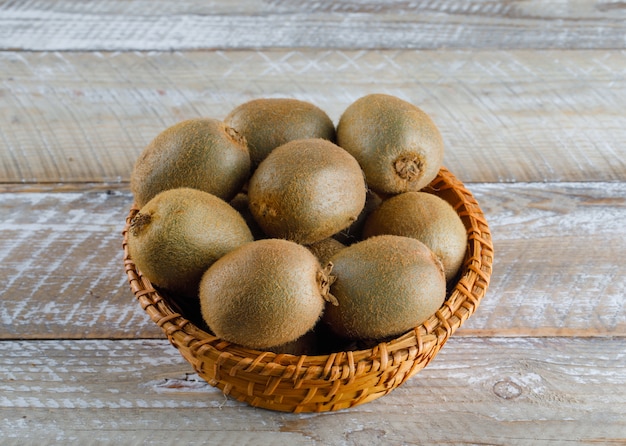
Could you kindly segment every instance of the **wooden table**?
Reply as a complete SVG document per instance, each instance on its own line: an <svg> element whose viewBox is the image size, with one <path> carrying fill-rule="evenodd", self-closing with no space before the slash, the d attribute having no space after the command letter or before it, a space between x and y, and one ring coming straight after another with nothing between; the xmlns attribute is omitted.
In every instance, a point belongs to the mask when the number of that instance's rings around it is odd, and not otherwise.
<svg viewBox="0 0 626 446"><path fill-rule="evenodd" d="M24 1L0 2L0 444L9 444L383 444L626 444L626 125L626 9L620 1L543 2L537 1L326 2L268 1ZM423 108L439 126L446 144L445 164L475 194L491 226L496 254L491 286L480 307L428 367L391 394L370 403L340 412L300 415L256 409L228 398L199 378L137 304L126 281L122 264L121 231L132 200L128 185L130 170L140 151L161 129L196 115L223 118L232 107L256 97L293 97L315 103L335 120L352 101L373 91L394 94Z"/></svg>

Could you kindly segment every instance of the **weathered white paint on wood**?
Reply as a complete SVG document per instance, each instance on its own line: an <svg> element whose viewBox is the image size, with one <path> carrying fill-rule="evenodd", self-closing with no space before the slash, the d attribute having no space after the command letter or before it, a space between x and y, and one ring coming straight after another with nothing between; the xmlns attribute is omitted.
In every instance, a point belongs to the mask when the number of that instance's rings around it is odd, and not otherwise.
<svg viewBox="0 0 626 446"><path fill-rule="evenodd" d="M495 253L494 269L489 293L480 308L465 326L466 333L510 335L587 335L604 334L626 335L626 264L621 260L626 250L623 222L626 217L626 183L592 183L528 184L512 186L492 184L471 185L476 197L490 221Z"/></svg>
<svg viewBox="0 0 626 446"><path fill-rule="evenodd" d="M192 49L309 48L375 49L382 48L623 48L626 42L626 9L620 1L575 1L566 2L473 0L437 1L426 0L410 2L396 0L332 2L281 0L233 2L226 0L208 2L128 1L81 2L68 0L51 2L40 1L8 2L0 6L0 49L39 50L188 50Z"/></svg>
<svg viewBox="0 0 626 446"><path fill-rule="evenodd" d="M256 97L294 97L314 103L327 112L336 123L348 104L367 93L380 92L397 95L423 108L440 127L446 146L445 164L465 182L588 181L626 181L626 114L622 113L626 98L626 51L386 51L285 50L275 51L139 53L0 53L0 160L0 182L127 182L135 160L145 145L166 127L184 119L203 115L222 119L234 106Z"/></svg>
<svg viewBox="0 0 626 446"><path fill-rule="evenodd" d="M367 404L335 413L297 415L271 412L250 407L226 397L197 377L190 367L167 341L112 341L0 341L0 439L2 444L83 443L129 444L204 444L208 441L229 444L263 444L284 441L294 444L355 445L402 444L565 444L621 444L626 441L626 355L626 338L532 338L522 339L488 338L474 339L453 337L430 365L389 395Z"/></svg>
<svg viewBox="0 0 626 446"><path fill-rule="evenodd" d="M136 302L127 284L122 264L121 233L131 200L130 194L104 191L56 193L0 194L0 294L2 298L0 309L0 338L51 338L114 337L163 336L158 327L147 324L146 316Z"/></svg>
<svg viewBox="0 0 626 446"><path fill-rule="evenodd" d="M626 250L626 183L539 183L535 184L468 184L479 202L489 222L495 247L494 269L489 290L478 310L457 333L462 336L541 336L552 335L567 336L626 336L626 266L619 260ZM127 189L92 189L58 192L48 186L41 191L19 192L14 186L0 194L0 338L102 338L162 337L162 333L139 307L127 285L122 263L121 232L132 198Z"/></svg>

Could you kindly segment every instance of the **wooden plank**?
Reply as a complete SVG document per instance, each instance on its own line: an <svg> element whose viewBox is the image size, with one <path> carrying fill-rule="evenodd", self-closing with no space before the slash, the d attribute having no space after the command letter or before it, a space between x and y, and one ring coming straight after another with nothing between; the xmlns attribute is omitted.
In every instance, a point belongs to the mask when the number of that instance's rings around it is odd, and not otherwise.
<svg viewBox="0 0 626 446"><path fill-rule="evenodd" d="M89 192L0 194L0 228L0 291L3 301L0 311L0 324L3 338L27 337L32 338L81 337L162 337L162 332L153 324L149 324L145 314L136 303L126 281L122 266L121 233L126 215L132 200L128 192L96 191Z"/></svg>
<svg viewBox="0 0 626 446"><path fill-rule="evenodd" d="M522 333L540 335L586 336L605 333L626 334L626 264L619 260L626 251L621 220L626 216L626 183L564 183L558 184L529 184L506 187L496 184L470 185L485 214L491 223L495 254L494 270L489 294L478 311L464 328L467 334L478 332L482 334L515 335Z"/></svg>
<svg viewBox="0 0 626 446"><path fill-rule="evenodd" d="M208 441L223 444L265 444L269 441L287 441L291 444L365 445L384 444L465 444L548 445L574 442L578 444L623 444L626 440L626 356L626 338L536 338L518 339L496 338L452 338L430 365L389 395L364 405L334 413L312 414L285 414L252 408L226 397L200 379L167 341L0 341L0 439L3 444L60 443L153 444L204 444Z"/></svg>
<svg viewBox="0 0 626 446"><path fill-rule="evenodd" d="M114 1L86 2L65 0L52 2L37 0L4 2L0 7L0 49L39 50L157 50L281 48L292 47L357 49L398 48L624 48L626 32L626 9L623 2L590 0L571 2L460 0L449 1L425 0L409 2L397 0L377 1L322 2L285 0L231 2L223 0L209 2L193 1L178 2L137 0L125 2Z"/></svg>
<svg viewBox="0 0 626 446"><path fill-rule="evenodd" d="M622 110L626 99L626 51L399 51L287 50L277 51L138 53L0 53L0 121L7 123L0 128L0 182L127 182L135 159L148 142L168 126L190 117L209 116L221 119L235 106L255 97L294 97L312 102L327 112L335 123L349 103L366 94L376 92L392 94L417 104L430 114L441 130L446 146L445 164L466 182L585 181L626 181L626 116Z"/></svg>
<svg viewBox="0 0 626 446"><path fill-rule="evenodd" d="M626 265L619 261L626 249L626 183L604 183L468 184L485 213L491 229L495 247L494 271L489 290L478 310L459 331L459 335L471 336L626 336ZM3 300L0 310L0 338L126 338L163 336L135 302L126 282L122 264L121 231L132 198L127 189L62 192L46 191L16 192L13 185L13 192L0 193L0 294Z"/></svg>

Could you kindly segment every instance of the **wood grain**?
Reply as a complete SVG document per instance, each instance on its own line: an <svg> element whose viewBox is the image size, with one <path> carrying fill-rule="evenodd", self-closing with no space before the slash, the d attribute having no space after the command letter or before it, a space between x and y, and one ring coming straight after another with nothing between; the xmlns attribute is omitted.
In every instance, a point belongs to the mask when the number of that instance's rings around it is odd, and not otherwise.
<svg viewBox="0 0 626 446"><path fill-rule="evenodd" d="M136 303L123 274L121 243L121 231L132 200L129 194L106 190L89 192L0 194L0 228L0 291L3 301L0 311L1 338L53 338L114 337L129 338L162 335L158 327L148 325L144 314Z"/></svg>
<svg viewBox="0 0 626 446"><path fill-rule="evenodd" d="M229 444L265 444L269 441L286 441L290 444L366 445L435 444L546 445L570 443L581 444L621 444L625 442L626 390L626 338L529 338L525 339L483 338L453 338L430 365L389 395L364 405L334 413L298 415L278 413L252 408L226 397L197 377L174 348L162 340L112 341L0 341L0 439L3 444L40 444L42 438L59 443L125 444L131 439L136 444L204 444L208 441Z"/></svg>
<svg viewBox="0 0 626 446"><path fill-rule="evenodd" d="M626 183L539 183L535 184L472 184L468 186L479 202L489 222L495 247L494 271L489 289L478 310L458 332L460 336L626 336L626 266L618 260L626 250ZM0 310L0 338L10 339L101 338L161 338L163 334L138 307L126 282L122 263L121 232L132 198L127 189L94 189L67 191L66 184L60 192L50 188L37 192L27 185L28 192L8 191L0 194L0 295L4 296Z"/></svg>
<svg viewBox="0 0 626 446"><path fill-rule="evenodd" d="M472 190L489 219L494 241L495 259L490 291L477 312L464 327L466 335L472 333L507 335L544 335L585 336L611 333L622 336L626 334L626 264L620 260L626 250L622 221L626 214L626 183L528 184L504 187L497 184L472 185Z"/></svg>
<svg viewBox="0 0 626 446"><path fill-rule="evenodd" d="M208 2L194 1L178 2L137 0L125 2L114 1L86 2L64 0L52 2L37 0L3 2L0 6L0 49L33 51L120 50L163 51L201 49L318 48L357 49L400 48L428 49L445 48L564 48L568 49L623 48L626 41L626 8L621 1L583 1L569 2L462 0L447 1L429 0L407 2L402 0L325 2L284 0L230 2L226 0Z"/></svg>
<svg viewBox="0 0 626 446"><path fill-rule="evenodd" d="M134 162L145 145L161 131L180 120L200 116L223 118L233 107L255 97L294 97L317 104L336 122L345 108L353 101L367 93L380 92L399 96L423 108L440 128L446 146L445 165L466 182L626 181L626 116L622 110L626 99L626 51L615 51L383 51L288 50L280 51L137 53L40 53L0 52L0 121L7 124L0 127L0 183L127 182Z"/></svg>

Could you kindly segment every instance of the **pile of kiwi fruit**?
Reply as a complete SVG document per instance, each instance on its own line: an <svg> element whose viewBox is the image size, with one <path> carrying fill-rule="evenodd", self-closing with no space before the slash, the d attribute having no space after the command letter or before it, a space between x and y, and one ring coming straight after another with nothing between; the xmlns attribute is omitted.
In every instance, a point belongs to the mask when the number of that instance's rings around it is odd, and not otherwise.
<svg viewBox="0 0 626 446"><path fill-rule="evenodd" d="M309 102L290 98L258 98L237 106L223 119L199 118L184 120L164 130L149 143L137 159L131 175L131 189L138 211L131 220L127 235L129 253L138 270L191 321L223 340L253 349L295 354L313 355L366 346L402 335L432 316L445 301L447 290L456 280L466 254L467 232L457 212L443 199L426 190L442 166L444 145L438 128L424 111L403 99L385 94L369 94L347 105L336 126L325 112Z"/></svg>

